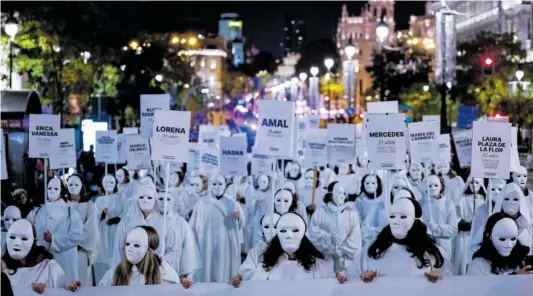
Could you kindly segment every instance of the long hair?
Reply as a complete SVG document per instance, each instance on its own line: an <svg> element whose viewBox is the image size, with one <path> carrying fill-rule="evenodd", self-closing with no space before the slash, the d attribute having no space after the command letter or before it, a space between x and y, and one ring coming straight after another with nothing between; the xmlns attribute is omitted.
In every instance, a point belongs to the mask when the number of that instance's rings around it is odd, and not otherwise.
<svg viewBox="0 0 533 296"><path fill-rule="evenodd" d="M421 176L419 180L417 181L424 181L426 176L425 175L425 167L423 163L412 163L409 165L409 169L412 164L419 164L421 168ZM406 176L407 176L409 180L412 180L412 177L408 169L407 172Z"/></svg>
<svg viewBox="0 0 533 296"><path fill-rule="evenodd" d="M325 257L312 243L305 234L300 244L300 246L296 252L294 253L295 259L306 271L310 271L316 264L317 259L324 259ZM279 258L283 255L284 251L281 246L280 241L277 234L272 240L265 250L261 256L262 266L266 271L270 271L274 267L277 265ZM304 232L305 233L307 229L307 223ZM301 216L295 213L292 214L298 215L301 219Z"/></svg>
<svg viewBox="0 0 533 296"><path fill-rule="evenodd" d="M286 170L288 165L294 165L298 166L298 175L294 178L293 178L289 176L289 172L284 172L284 175L286 179L294 181L299 180L302 176L301 167L299 163L295 161L289 161L285 166L285 170Z"/></svg>
<svg viewBox="0 0 533 296"><path fill-rule="evenodd" d="M431 260L425 257L426 253L435 259L435 263L434 267L439 268L444 264L444 259L436 244L435 238L427 233L427 227L420 219L422 215L422 209L419 203L413 198L408 198L414 206L415 210L415 220L411 228L404 239L400 240L394 238L389 224L379 233L375 241L370 246L367 253L370 258L377 259L381 259L394 242L405 246L406 250L411 253L411 257L417 259L417 266L419 269L431 266Z"/></svg>
<svg viewBox="0 0 533 296"><path fill-rule="evenodd" d="M148 236L148 249L143 259L136 265L140 273L144 275L145 285L154 285L161 284L161 273L160 269L161 263L161 259L153 252L159 247L159 237L156 231L153 227L143 225L136 228L141 228L145 230ZM125 286L129 285L133 265L126 259L125 252L122 252L122 259L120 263L116 268L113 275L112 286Z"/></svg>
<svg viewBox="0 0 533 296"><path fill-rule="evenodd" d="M124 172L124 183L126 184L130 183L130 178L128 170L124 169L125 168L121 168L116 171L121 170Z"/></svg>
<svg viewBox="0 0 533 296"><path fill-rule="evenodd" d="M323 199L324 204L326 204L330 202L333 202L333 192L334 186L339 182L335 181L328 185L327 192L324 196Z"/></svg>
<svg viewBox="0 0 533 296"><path fill-rule="evenodd" d="M472 259L478 258L483 258L489 262L491 266L491 274L500 274L507 270L519 268L523 267L525 259L529 252L529 247L523 245L518 241L508 257L504 257L499 254L491 241L492 231L497 222L505 218L509 218L512 219L512 217L505 213L501 212L496 212L489 217L486 223L482 241L478 250L473 255Z"/></svg>
<svg viewBox="0 0 533 296"><path fill-rule="evenodd" d="M448 173L445 175L451 179L456 178L454 177L458 176L456 172L452 169L452 165L450 162L450 169ZM440 177L445 177L436 173L434 166L434 163L433 166L431 166L430 174L434 174L439 176Z"/></svg>
<svg viewBox="0 0 533 296"><path fill-rule="evenodd" d="M375 197L380 197L383 192L383 187L381 179L377 174L366 174L362 179L360 185L361 186L360 190L361 194L359 196L363 194L365 194L368 198L373 199L375 195ZM366 191L364 184L366 180L369 176L373 176L376 178L377 182L377 188L375 194L371 194Z"/></svg>
<svg viewBox="0 0 533 296"><path fill-rule="evenodd" d="M296 210L298 201L298 196L294 193L287 189L278 189L274 195L274 199L275 199L276 195L282 191L286 191L290 193L292 198L292 200L291 204L289 208L289 212L293 212ZM282 215L279 213L278 213L278 214Z"/></svg>
<svg viewBox="0 0 533 296"><path fill-rule="evenodd" d="M33 267L40 263L44 260L54 258L52 254L46 250L46 248L42 246L38 246L36 243L36 239L34 241L28 254L25 258L25 263L23 264L21 260L17 260L11 257L7 249L2 257L2 260L5 264L6 268L10 270L9 274L12 275L16 274L18 268ZM37 237L35 228L32 224L32 229L34 237L35 238Z"/></svg>
<svg viewBox="0 0 533 296"><path fill-rule="evenodd" d="M465 183L465 187L464 194L467 195L474 195L474 193L470 188L470 183L474 182L474 179L472 177L466 185ZM476 194L475 194L476 196L479 195L483 196L484 200L485 198L486 200L487 194L483 185L483 180L480 184L480 188Z"/></svg>
<svg viewBox="0 0 533 296"><path fill-rule="evenodd" d="M78 174L73 174L69 176L66 181L68 185L68 180L73 177L77 177L80 179L82 186L80 193L79 192L80 200L77 202L82 203L87 202L90 200L90 196L87 193L85 185L85 182L82 176ZM68 200L71 200L71 195L67 187Z"/></svg>
<svg viewBox="0 0 533 296"><path fill-rule="evenodd" d="M259 187L259 177L264 176L267 178L268 182L268 186L266 190L264 191L268 191L271 187L271 180L270 176L264 175L265 174L261 174L256 178L254 178L254 187L256 190L260 190Z"/></svg>

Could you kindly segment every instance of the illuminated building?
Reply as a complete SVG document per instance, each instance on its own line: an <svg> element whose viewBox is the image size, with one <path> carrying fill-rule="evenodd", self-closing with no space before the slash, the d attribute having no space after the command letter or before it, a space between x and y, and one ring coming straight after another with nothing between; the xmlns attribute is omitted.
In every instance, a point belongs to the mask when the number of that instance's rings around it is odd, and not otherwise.
<svg viewBox="0 0 533 296"><path fill-rule="evenodd" d="M305 33L306 29L304 21L298 18L292 17L285 17L285 23L283 35L283 39L280 45L283 51L283 55L287 55L291 53L299 52L303 45L305 40Z"/></svg>
<svg viewBox="0 0 533 296"><path fill-rule="evenodd" d="M228 51L231 52L234 66L237 66L244 63L244 40L242 34L242 29L243 25L242 21L237 13L222 13L220 17L219 24L219 31L218 35L228 41Z"/></svg>

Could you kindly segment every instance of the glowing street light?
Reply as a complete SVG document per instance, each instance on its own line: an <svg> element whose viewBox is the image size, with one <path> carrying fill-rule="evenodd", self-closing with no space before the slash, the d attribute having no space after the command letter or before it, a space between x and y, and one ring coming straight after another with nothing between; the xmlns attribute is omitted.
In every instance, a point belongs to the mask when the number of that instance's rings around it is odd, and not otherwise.
<svg viewBox="0 0 533 296"><path fill-rule="evenodd" d="M4 29L6 33L10 38L12 40L14 40L14 38L18 32L18 24L14 23L7 23Z"/></svg>
<svg viewBox="0 0 533 296"><path fill-rule="evenodd" d="M429 86L428 85L424 85L423 87L423 91L426 92L430 91L429 90Z"/></svg>
<svg viewBox="0 0 533 296"><path fill-rule="evenodd" d="M180 42L180 38L177 36L173 36L171 39L171 43L174 44L178 44Z"/></svg>
<svg viewBox="0 0 533 296"><path fill-rule="evenodd" d="M164 77L160 74L158 74L155 76L155 80L158 82L162 82L163 78Z"/></svg>
<svg viewBox="0 0 533 296"><path fill-rule="evenodd" d="M90 52L86 51L85 51L80 54L84 60L84 64L87 64L87 62L90 58L91 56Z"/></svg>
<svg viewBox="0 0 533 296"><path fill-rule="evenodd" d="M132 42L131 40L129 44L130 48L131 48L135 50L139 45L139 44L136 40L132 40Z"/></svg>
<svg viewBox="0 0 533 296"><path fill-rule="evenodd" d="M304 72L303 72L299 74L299 77L302 82L306 80L307 78L307 74Z"/></svg>
<svg viewBox="0 0 533 296"><path fill-rule="evenodd" d="M344 50L345 53L348 58L348 59L352 59L356 52L356 48L353 44L353 42L351 38L350 38L347 45Z"/></svg>
<svg viewBox="0 0 533 296"><path fill-rule="evenodd" d="M333 67L334 63L334 60L330 58L326 58L324 61L324 65L325 65L328 71L329 72L331 71L329 70Z"/></svg>
<svg viewBox="0 0 533 296"><path fill-rule="evenodd" d="M198 40L194 37L190 37L188 41L189 45L193 46L196 45L197 41Z"/></svg>
<svg viewBox="0 0 533 296"><path fill-rule="evenodd" d="M521 80L524 76L524 72L521 70L517 70L515 73L515 75L518 81L522 81Z"/></svg>
<svg viewBox="0 0 533 296"><path fill-rule="evenodd" d="M389 34L389 29L386 23L382 20L376 25L376 35L381 43L382 43L385 41Z"/></svg>
<svg viewBox="0 0 533 296"><path fill-rule="evenodd" d="M59 53L61 49L59 45L53 45L53 47L52 47L54 52Z"/></svg>
<svg viewBox="0 0 533 296"><path fill-rule="evenodd" d="M319 68L315 66L314 66L310 68L310 72L313 76L314 78L319 72Z"/></svg>

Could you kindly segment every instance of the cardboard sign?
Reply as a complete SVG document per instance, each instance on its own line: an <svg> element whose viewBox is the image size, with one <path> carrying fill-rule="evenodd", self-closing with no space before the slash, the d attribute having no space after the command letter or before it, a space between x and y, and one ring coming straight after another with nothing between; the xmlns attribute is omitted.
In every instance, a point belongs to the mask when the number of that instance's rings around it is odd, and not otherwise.
<svg viewBox="0 0 533 296"><path fill-rule="evenodd" d="M95 152L95 162L113 163L117 163L118 153L118 138L116 129L109 131L96 131L96 135L95 137L96 141Z"/></svg>
<svg viewBox="0 0 533 296"><path fill-rule="evenodd" d="M151 167L150 156L150 152L149 139L145 138L140 135L128 135L126 139L127 147L127 165L129 170L149 169Z"/></svg>
<svg viewBox="0 0 533 296"><path fill-rule="evenodd" d="M366 114L365 121L365 131L367 142L368 164L368 168L374 170L406 169L407 131L405 123L405 113L395 114L391 113L389 114Z"/></svg>
<svg viewBox="0 0 533 296"><path fill-rule="evenodd" d="M409 139L409 145L410 159L411 163L428 163L436 159L439 154L439 143L438 141L439 131L435 122L413 122L408 125Z"/></svg>
<svg viewBox="0 0 533 296"><path fill-rule="evenodd" d="M126 163L127 154L126 143L126 139L127 135L123 134L118 134L117 137L117 164L122 164Z"/></svg>
<svg viewBox="0 0 533 296"><path fill-rule="evenodd" d="M188 161L188 151L190 127L191 113L188 111L178 111L156 110L154 116L152 137L153 135L151 159L157 161L186 162Z"/></svg>
<svg viewBox="0 0 533 296"><path fill-rule="evenodd" d="M425 122L436 122L437 124L437 129L440 135L440 115L423 115L422 117L422 121Z"/></svg>
<svg viewBox="0 0 533 296"><path fill-rule="evenodd" d="M75 130L71 128L67 129L60 129L59 134L59 148L49 160L50 169L72 168L76 168L77 164L76 152L75 145Z"/></svg>
<svg viewBox="0 0 533 296"><path fill-rule="evenodd" d="M356 125L355 146L356 157L361 157L365 155L366 153L366 136L363 130L363 124L359 123L357 124Z"/></svg>
<svg viewBox="0 0 533 296"><path fill-rule="evenodd" d="M511 134L511 125L508 123L475 121L473 125L472 154L471 177L508 179L510 174L511 166L511 145L512 141Z"/></svg>
<svg viewBox="0 0 533 296"><path fill-rule="evenodd" d="M307 116L307 129L319 129L320 127L320 117L321 116L312 114Z"/></svg>
<svg viewBox="0 0 533 296"><path fill-rule="evenodd" d="M55 154L59 148L60 115L30 114L29 117L29 158L49 158Z"/></svg>
<svg viewBox="0 0 533 296"><path fill-rule="evenodd" d="M439 137L439 158L449 163L451 163L452 158L451 157L451 143L450 134L441 134Z"/></svg>
<svg viewBox="0 0 533 296"><path fill-rule="evenodd" d="M252 151L253 151L251 161L251 174L257 176L262 175L260 174L268 175L268 176L272 175L274 163L274 158L271 157L267 155L259 154L254 151L258 150L254 147L253 146Z"/></svg>
<svg viewBox="0 0 533 296"><path fill-rule="evenodd" d="M199 170L200 174L208 177L218 172L219 168L219 152L217 148L212 147L205 145L203 145L200 150L200 157Z"/></svg>
<svg viewBox="0 0 533 296"><path fill-rule="evenodd" d="M469 167L471 166L472 148L472 130L471 129L467 130L464 130L452 133L455 146L455 150L457 154L461 169L462 168Z"/></svg>
<svg viewBox="0 0 533 296"><path fill-rule="evenodd" d="M139 134L139 128L135 127L124 127L123 129L123 133L124 135L135 134Z"/></svg>
<svg viewBox="0 0 533 296"><path fill-rule="evenodd" d="M4 134L2 129L0 129L0 133L1 137L0 142L0 180L4 180L8 179L7 165L6 160L6 156L5 154L6 150Z"/></svg>
<svg viewBox="0 0 533 296"><path fill-rule="evenodd" d="M248 176L247 167L248 160L247 151L247 142L245 138L241 137L220 137L220 154L219 158L220 160L220 173L225 176L229 175L236 176Z"/></svg>
<svg viewBox="0 0 533 296"><path fill-rule="evenodd" d="M154 113L157 110L169 110L170 106L170 94L142 94L140 99L141 127L140 126L141 135L146 138L152 138Z"/></svg>
<svg viewBox="0 0 533 296"><path fill-rule="evenodd" d="M275 157L289 159L293 158L294 124L294 102L267 100L260 100L258 103L259 114L258 125L256 136L256 146L261 154L269 155Z"/></svg>
<svg viewBox="0 0 533 296"><path fill-rule="evenodd" d="M355 142L356 126L352 124L328 124L327 128L328 146L327 152L328 154L328 163L335 165L342 164L353 164L355 161Z"/></svg>
<svg viewBox="0 0 533 296"><path fill-rule="evenodd" d="M187 169L191 171L198 171L200 168L200 144L196 143L189 143L188 154Z"/></svg>
<svg viewBox="0 0 533 296"><path fill-rule="evenodd" d="M311 168L321 166L325 166L328 161L328 130L324 129L317 129L313 130L310 130L308 134L307 147L305 151L305 155L304 166L307 168Z"/></svg>
<svg viewBox="0 0 533 296"><path fill-rule="evenodd" d="M218 132L215 126L204 125L200 125L199 128L199 138L198 143L203 144L214 147L218 147L218 140L217 138Z"/></svg>
<svg viewBox="0 0 533 296"><path fill-rule="evenodd" d="M382 102L371 102L367 103L367 112L365 113L398 113L399 111L398 105L398 101L384 101Z"/></svg>

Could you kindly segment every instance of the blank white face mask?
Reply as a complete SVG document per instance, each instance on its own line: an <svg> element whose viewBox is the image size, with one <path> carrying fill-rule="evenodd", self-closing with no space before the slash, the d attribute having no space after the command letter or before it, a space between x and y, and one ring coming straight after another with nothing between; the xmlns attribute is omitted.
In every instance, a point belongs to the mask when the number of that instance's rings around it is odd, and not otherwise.
<svg viewBox="0 0 533 296"><path fill-rule="evenodd" d="M300 246L302 240L305 234L305 230L306 226L302 218L297 215L293 213L289 213L282 216L278 221L276 228L277 235L280 241L281 246L284 251L288 254L292 254L298 250Z"/></svg>
<svg viewBox="0 0 533 296"><path fill-rule="evenodd" d="M428 191L430 196L434 198L439 198L440 194L442 190L442 185L440 181L439 177L435 176L436 175L432 175L428 177Z"/></svg>
<svg viewBox="0 0 533 296"><path fill-rule="evenodd" d="M24 219L19 219L13 223L7 232L6 237L6 244L7 250L9 254L13 259L18 260L24 259L27 256L31 249L35 238L33 232L32 225L28 220Z"/></svg>
<svg viewBox="0 0 533 296"><path fill-rule="evenodd" d="M304 176L305 187L309 188L313 188L314 186L313 181L314 177L314 173L311 169L310 171L307 171Z"/></svg>
<svg viewBox="0 0 533 296"><path fill-rule="evenodd" d="M210 190L211 188L211 193L216 197L220 197L224 195L226 188L226 182L225 178L221 175L216 175L211 179Z"/></svg>
<svg viewBox="0 0 533 296"><path fill-rule="evenodd" d="M396 177L393 182L391 191L393 195L399 190L404 188L408 188L408 185L406 180L402 177Z"/></svg>
<svg viewBox="0 0 533 296"><path fill-rule="evenodd" d="M517 242L518 232L518 228L515 222L508 218L503 218L496 223L492 231L491 237L491 241L500 256L507 257L510 255Z"/></svg>
<svg viewBox="0 0 533 296"><path fill-rule="evenodd" d="M349 165L347 164L340 164L338 167L338 175L343 176L348 174L349 170Z"/></svg>
<svg viewBox="0 0 533 296"><path fill-rule="evenodd" d="M22 218L20 210L15 206L9 206L5 209L3 217L4 225L7 230L9 230L10 226L16 221Z"/></svg>
<svg viewBox="0 0 533 296"><path fill-rule="evenodd" d="M420 164L418 164L414 163L409 166L409 174L410 176L413 181L417 181L421 179L422 177L422 172Z"/></svg>
<svg viewBox="0 0 533 296"><path fill-rule="evenodd" d="M296 188L294 183L290 181L286 181L283 185L283 187L281 188L291 191L293 194L296 193Z"/></svg>
<svg viewBox="0 0 533 296"><path fill-rule="evenodd" d="M287 163L288 169L287 167L288 175L291 178L296 178L300 172L300 167L297 163L291 162L288 165Z"/></svg>
<svg viewBox="0 0 533 296"><path fill-rule="evenodd" d="M280 214L284 214L288 212L293 200L292 194L288 191L286 190L282 190L276 194L274 204L276 212Z"/></svg>
<svg viewBox="0 0 533 296"><path fill-rule="evenodd" d="M157 207L159 213L163 214L164 212L168 213L171 208L173 207L174 203L174 195L170 193L158 193L158 198L156 203ZM166 199L166 208L165 205L165 197Z"/></svg>
<svg viewBox="0 0 533 296"><path fill-rule="evenodd" d="M51 202L55 202L56 201L60 198L61 192L61 182L58 178L54 178L49 181L47 189L48 196L48 200Z"/></svg>
<svg viewBox="0 0 533 296"><path fill-rule="evenodd" d="M138 201L137 202L140 209L143 213L148 213L152 211L154 209L156 201L156 194L155 190L150 188L146 186L144 186L139 189Z"/></svg>
<svg viewBox="0 0 533 296"><path fill-rule="evenodd" d="M378 185L376 176L372 175L368 175L365 179L365 181L363 185L365 189L368 194L373 194L376 192Z"/></svg>
<svg viewBox="0 0 533 296"><path fill-rule="evenodd" d="M126 258L130 264L136 265L142 261L145 256L148 249L148 235L144 229L137 227L128 233L126 240L125 249Z"/></svg>
<svg viewBox="0 0 533 296"><path fill-rule="evenodd" d="M269 186L269 178L265 175L260 175L258 179L258 188L263 191L267 190Z"/></svg>
<svg viewBox="0 0 533 296"><path fill-rule="evenodd" d="M169 176L169 186L172 187L177 187L177 184L179 180L179 176L178 173L174 172L172 172Z"/></svg>
<svg viewBox="0 0 533 296"><path fill-rule="evenodd" d="M415 209L413 203L408 199L403 198L401 199L397 199L391 206L389 210L389 223L391 230L392 234L395 238L400 240L405 238L412 227L414 223L415 219Z"/></svg>
<svg viewBox="0 0 533 296"><path fill-rule="evenodd" d="M527 183L527 169L524 168L526 167L521 166L516 172L512 172L512 174L511 174L513 182L520 186L520 188L524 189Z"/></svg>
<svg viewBox="0 0 533 296"><path fill-rule="evenodd" d="M268 243L273 239L276 234L276 230L275 226L277 223L280 217L280 215L276 213L272 213L274 214L266 214L263 218L261 222L262 231L266 241Z"/></svg>
<svg viewBox="0 0 533 296"><path fill-rule="evenodd" d="M444 176L448 174L450 170L450 164L447 162L440 161L436 163L434 167L435 173L440 176Z"/></svg>
<svg viewBox="0 0 533 296"><path fill-rule="evenodd" d="M478 193L481 187L482 178L473 178L469 185L469 189L474 193Z"/></svg>
<svg viewBox="0 0 533 296"><path fill-rule="evenodd" d="M68 178L67 182L68 190L71 195L79 195L82 189L83 184L82 183L81 179L77 176L72 176Z"/></svg>
<svg viewBox="0 0 533 296"><path fill-rule="evenodd" d="M505 181L503 180L500 181L502 182L492 182L491 187L490 193L492 201L495 201L498 195L503 189L505 186Z"/></svg>
<svg viewBox="0 0 533 296"><path fill-rule="evenodd" d="M194 177L190 180L189 185L190 189L193 193L198 194L201 192L203 185L203 183L201 177Z"/></svg>
<svg viewBox="0 0 533 296"><path fill-rule="evenodd" d="M148 170L144 169L140 169L138 173L140 178L146 177L148 174Z"/></svg>
<svg viewBox="0 0 533 296"><path fill-rule="evenodd" d="M114 193L115 188L117 183L115 179L112 175L109 174L105 176L104 177L102 180L102 185L104 190L106 194L110 194Z"/></svg>
<svg viewBox="0 0 533 296"><path fill-rule="evenodd" d="M347 195L345 188L340 183L336 183L334 186L332 194L333 199L333 203L334 201L335 205L340 206L344 205L345 201L346 201Z"/></svg>
<svg viewBox="0 0 533 296"><path fill-rule="evenodd" d="M520 210L520 195L518 192L514 191L510 191L503 197L502 206L501 206L503 211L508 214L512 216L516 215Z"/></svg>
<svg viewBox="0 0 533 296"><path fill-rule="evenodd" d="M119 169L115 174L116 181L120 184L124 183L125 181L125 173L123 169Z"/></svg>
<svg viewBox="0 0 533 296"><path fill-rule="evenodd" d="M405 198L410 198L412 197L410 193L405 189L399 189L393 196L393 202L400 199Z"/></svg>

